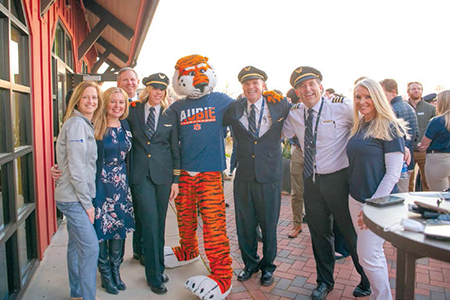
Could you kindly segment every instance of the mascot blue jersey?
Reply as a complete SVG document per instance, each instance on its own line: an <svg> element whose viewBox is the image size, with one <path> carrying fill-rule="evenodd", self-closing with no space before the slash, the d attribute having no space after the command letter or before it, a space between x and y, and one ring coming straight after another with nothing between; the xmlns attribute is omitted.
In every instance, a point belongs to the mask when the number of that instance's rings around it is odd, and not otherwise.
<svg viewBox="0 0 450 300"><path fill-rule="evenodd" d="M176 112L178 117L180 138L181 150L181 169L186 171L201 172L223 171L226 167L225 156L223 128L222 122L225 113L230 105L234 100L225 94L217 92L213 92L197 99L186 98L175 102L171 105L171 109Z"/></svg>

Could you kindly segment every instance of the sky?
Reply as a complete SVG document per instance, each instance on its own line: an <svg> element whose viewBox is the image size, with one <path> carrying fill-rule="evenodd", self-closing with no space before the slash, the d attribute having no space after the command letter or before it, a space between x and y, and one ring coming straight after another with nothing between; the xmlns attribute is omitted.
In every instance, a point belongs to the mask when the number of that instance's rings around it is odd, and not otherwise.
<svg viewBox="0 0 450 300"><path fill-rule="evenodd" d="M387 78L393 78L398 82L400 95L406 95L406 82L418 81L423 83L425 95L436 91L436 87L450 90L450 59L449 38L450 0L379 0L375 1L357 0L271 0L160 0L146 39L138 59L136 70L141 78L160 71L172 78L176 61L183 56L194 54L207 56L219 79L216 91L226 91L231 97L236 97L243 91L236 76L243 67L252 65L265 71L268 75L267 85L269 89L278 89L285 93L290 88L289 79L293 70L300 66L310 66L322 71L324 88L331 88L351 98L353 83L359 76L367 76L378 81Z"/></svg>

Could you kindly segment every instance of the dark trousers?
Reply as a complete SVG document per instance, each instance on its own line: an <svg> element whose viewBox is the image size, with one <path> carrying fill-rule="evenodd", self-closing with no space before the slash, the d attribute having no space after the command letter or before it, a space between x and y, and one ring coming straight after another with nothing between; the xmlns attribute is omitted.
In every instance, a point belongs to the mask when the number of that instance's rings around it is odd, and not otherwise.
<svg viewBox="0 0 450 300"><path fill-rule="evenodd" d="M361 283L364 288L368 288L370 284L358 260L358 256L356 250L357 235L353 226L348 206L348 168L326 175L316 175L313 183L311 175L308 179L304 177L304 201L306 213L308 217L308 225L311 235L314 256L316 261L317 277L317 283L324 283L330 286L334 286L334 280L333 275L335 262L334 251L333 219L335 220L348 246L350 254L356 269L361 276Z"/></svg>
<svg viewBox="0 0 450 300"><path fill-rule="evenodd" d="M344 237L339 228L335 220L334 219L333 224L333 231L334 239L335 251L345 257L350 255L350 253L346 242Z"/></svg>
<svg viewBox="0 0 450 300"><path fill-rule="evenodd" d="M277 225L279 217L281 202L281 181L268 183L260 183L255 180L250 182L234 180L234 195L236 220L238 240L241 253L246 269L254 269L258 267L263 271L273 272L276 267L274 262L277 252ZM256 227L260 223L263 239L263 257L261 261L258 255L257 250L258 244L257 240Z"/></svg>
<svg viewBox="0 0 450 300"><path fill-rule="evenodd" d="M171 184L159 185L155 184L147 175L141 183L132 185L133 201L135 202L136 212L140 221L143 240L143 249L145 261L145 270L147 281L151 286L158 286L162 284L162 275L165 269L164 263L165 225L169 199Z"/></svg>

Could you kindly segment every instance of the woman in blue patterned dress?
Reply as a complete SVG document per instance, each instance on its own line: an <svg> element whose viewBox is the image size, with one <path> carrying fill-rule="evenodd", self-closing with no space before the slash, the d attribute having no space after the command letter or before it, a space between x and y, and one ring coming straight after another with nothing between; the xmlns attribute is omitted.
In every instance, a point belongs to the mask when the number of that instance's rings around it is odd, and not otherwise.
<svg viewBox="0 0 450 300"><path fill-rule="evenodd" d="M119 268L122 261L126 234L133 231L135 227L133 206L128 181L128 168L127 159L131 146L131 133L128 123L125 119L128 115L128 103L126 94L121 88L113 87L104 92L104 103L102 117L95 123L95 137L97 141L98 152L96 182L96 196L93 202L95 209L95 220L94 225L98 237L100 249L98 263L98 268L101 275L102 286L111 294L118 294L120 290L125 290L126 286L120 276Z"/></svg>

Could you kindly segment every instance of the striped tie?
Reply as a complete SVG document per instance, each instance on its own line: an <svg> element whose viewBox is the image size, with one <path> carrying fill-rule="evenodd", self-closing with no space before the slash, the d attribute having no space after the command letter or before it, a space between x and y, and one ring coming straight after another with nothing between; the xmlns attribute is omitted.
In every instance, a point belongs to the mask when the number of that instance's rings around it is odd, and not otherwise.
<svg viewBox="0 0 450 300"><path fill-rule="evenodd" d="M313 109L311 108L309 109L308 110L308 117L306 121L305 127L304 150L304 174L306 178L310 177L313 173L313 166L314 156L315 144L313 140L313 131L312 127L313 127L312 123L313 119Z"/></svg>
<svg viewBox="0 0 450 300"><path fill-rule="evenodd" d="M150 107L149 110L149 114L147 118L146 124L147 130L148 131L147 134L150 140L155 132L155 109L154 107Z"/></svg>
<svg viewBox="0 0 450 300"><path fill-rule="evenodd" d="M256 138L258 137L256 126L256 112L255 105L253 104L251 104L251 108L250 113L248 118L249 128L250 133Z"/></svg>

